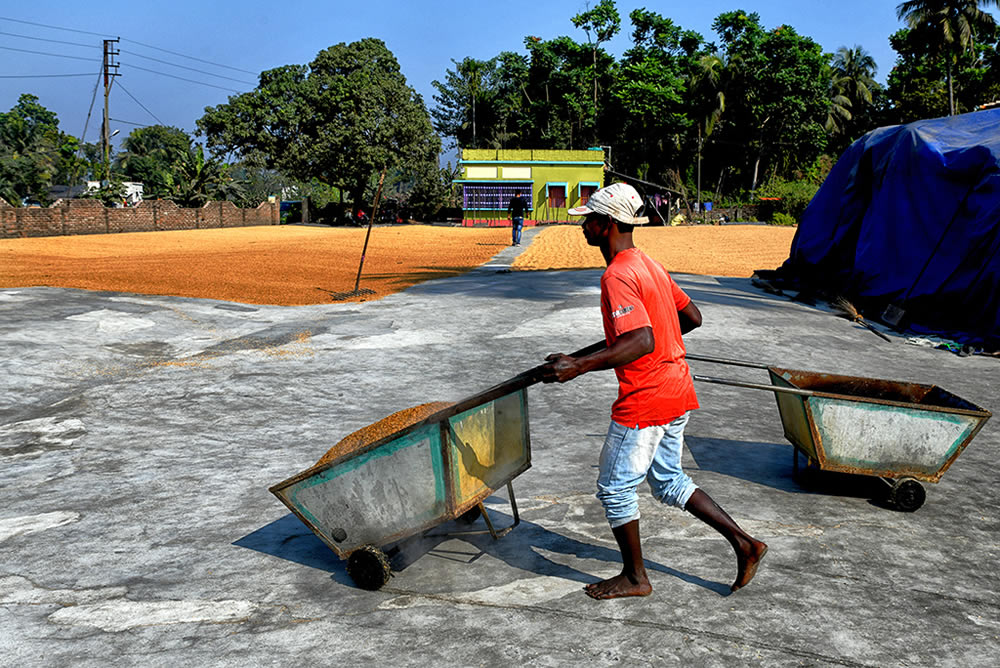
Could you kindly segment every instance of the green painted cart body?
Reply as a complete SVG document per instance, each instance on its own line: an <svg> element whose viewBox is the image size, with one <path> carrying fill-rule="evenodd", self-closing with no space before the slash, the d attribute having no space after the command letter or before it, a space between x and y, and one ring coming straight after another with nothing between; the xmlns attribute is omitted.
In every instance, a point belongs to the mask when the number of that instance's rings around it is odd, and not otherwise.
<svg viewBox="0 0 1000 668"><path fill-rule="evenodd" d="M785 436L795 448L796 462L799 451L821 470L878 477L889 483L889 504L903 510L916 510L924 502L924 491L917 481L936 483L992 415L989 411L938 386L897 381L796 370L739 361L688 355L689 359L765 369L769 372L771 386L695 375L696 380L767 390L774 393Z"/></svg>

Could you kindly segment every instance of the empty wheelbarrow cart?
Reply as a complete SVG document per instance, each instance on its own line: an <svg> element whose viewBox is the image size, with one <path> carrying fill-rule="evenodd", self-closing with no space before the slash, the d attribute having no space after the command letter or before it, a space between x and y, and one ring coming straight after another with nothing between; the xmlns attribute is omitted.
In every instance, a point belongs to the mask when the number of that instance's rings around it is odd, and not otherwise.
<svg viewBox="0 0 1000 668"><path fill-rule="evenodd" d="M695 380L772 391L775 396L785 436L793 445L796 469L800 451L821 470L880 477L889 486L888 501L893 508L913 512L924 504L925 491L920 482L937 482L991 416L990 412L937 386L787 369L760 364L693 355L687 359L768 370L772 383L768 385L695 375Z"/></svg>
<svg viewBox="0 0 1000 668"><path fill-rule="evenodd" d="M511 481L531 466L527 387L541 380L541 365L467 399L443 407L418 421L350 451L337 454L269 489L341 558L347 559L347 572L359 587L375 590L383 586L391 575L390 562L381 548L456 518L476 519L481 513L487 525L487 531L463 531L458 534L489 533L497 540L520 523ZM506 484L514 522L504 529L495 528L482 501ZM574 354L587 354L594 346Z"/></svg>

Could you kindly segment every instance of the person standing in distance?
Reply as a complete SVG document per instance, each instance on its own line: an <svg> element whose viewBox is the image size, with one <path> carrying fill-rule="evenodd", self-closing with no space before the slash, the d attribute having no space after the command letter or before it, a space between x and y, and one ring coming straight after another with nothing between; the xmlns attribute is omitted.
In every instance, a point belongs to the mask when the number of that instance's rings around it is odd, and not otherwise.
<svg viewBox="0 0 1000 668"><path fill-rule="evenodd" d="M510 213L512 225L512 246L520 246L521 234L523 225L524 213L528 208L528 204L524 197L519 193L509 200L508 211Z"/></svg>
<svg viewBox="0 0 1000 668"><path fill-rule="evenodd" d="M649 595L652 591L643 562L639 530L638 487L646 479L656 499L687 511L723 535L736 552L738 573L730 589L735 591L751 582L768 547L748 534L682 471L681 460L684 430L690 411L699 407L681 336L702 324L701 312L662 266L633 245L632 228L649 221L636 216L643 202L633 187L619 182L595 192L586 205L569 210L569 214L583 216L582 229L588 244L600 248L607 266L601 280L601 310L605 334L605 349L578 358L560 353L547 355L543 381L563 383L591 370L614 369L619 383L619 395L612 407L612 419L600 457L598 495L622 555L623 569L619 575L584 587L587 594L596 599Z"/></svg>

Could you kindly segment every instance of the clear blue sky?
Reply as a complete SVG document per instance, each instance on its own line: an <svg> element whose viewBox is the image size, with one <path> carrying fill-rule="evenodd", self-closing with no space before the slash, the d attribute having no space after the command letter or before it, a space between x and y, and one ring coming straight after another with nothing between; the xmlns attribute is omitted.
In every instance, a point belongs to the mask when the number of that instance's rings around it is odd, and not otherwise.
<svg viewBox="0 0 1000 668"><path fill-rule="evenodd" d="M232 92L251 90L260 71L287 64L307 64L322 48L370 36L382 39L396 57L407 80L432 106L433 80L442 78L454 58L489 58L506 49L524 53L523 38L530 34L547 39L566 34L585 42L586 35L572 26L570 17L588 7L585 0L526 0L449 2L369 0L347 2L175 0L161 3L111 0L97 2L33 0L29 2L4 2L0 15L0 53L0 77L29 75L37 78L0 78L0 111L10 110L21 93L29 92L58 114L62 131L81 136L101 62L101 37L120 37L121 87L112 89L110 118L141 124L161 122L192 132L205 106L222 104ZM623 23L622 33L606 47L616 57L629 47L631 26L627 16L632 9L645 6L712 40L711 22L720 13L737 9L758 12L766 29L787 23L831 52L842 46L861 45L874 56L879 69L877 78L883 83L895 60L887 37L902 26L895 16L896 1L846 0L762 0L641 3L617 0ZM103 96L99 88L86 136L88 142L98 140ZM135 125L112 121L112 129L121 129L116 145ZM70 32L13 21L9 19L94 33ZM87 76L45 79L37 75L78 74ZM74 58L53 57L25 51L45 52ZM167 77L150 70L193 81ZM194 82L210 83L226 90Z"/></svg>

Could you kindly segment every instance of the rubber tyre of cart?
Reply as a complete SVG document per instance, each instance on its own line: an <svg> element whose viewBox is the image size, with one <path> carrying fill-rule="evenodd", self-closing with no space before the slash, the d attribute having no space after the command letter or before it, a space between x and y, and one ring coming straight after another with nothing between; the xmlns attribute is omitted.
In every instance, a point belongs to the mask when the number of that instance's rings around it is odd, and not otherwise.
<svg viewBox="0 0 1000 668"><path fill-rule="evenodd" d="M458 519L461 523L468 524L474 524L481 516L479 505L474 506L458 517Z"/></svg>
<svg viewBox="0 0 1000 668"><path fill-rule="evenodd" d="M365 545L351 552L347 560L347 572L357 586L362 589L374 591L379 589L386 584L391 576L391 570L388 558L382 550L372 545Z"/></svg>
<svg viewBox="0 0 1000 668"><path fill-rule="evenodd" d="M920 508L924 503L926 498L926 493L924 488L916 479L905 477L897 479L892 482L887 501L891 507L904 512L913 512Z"/></svg>

